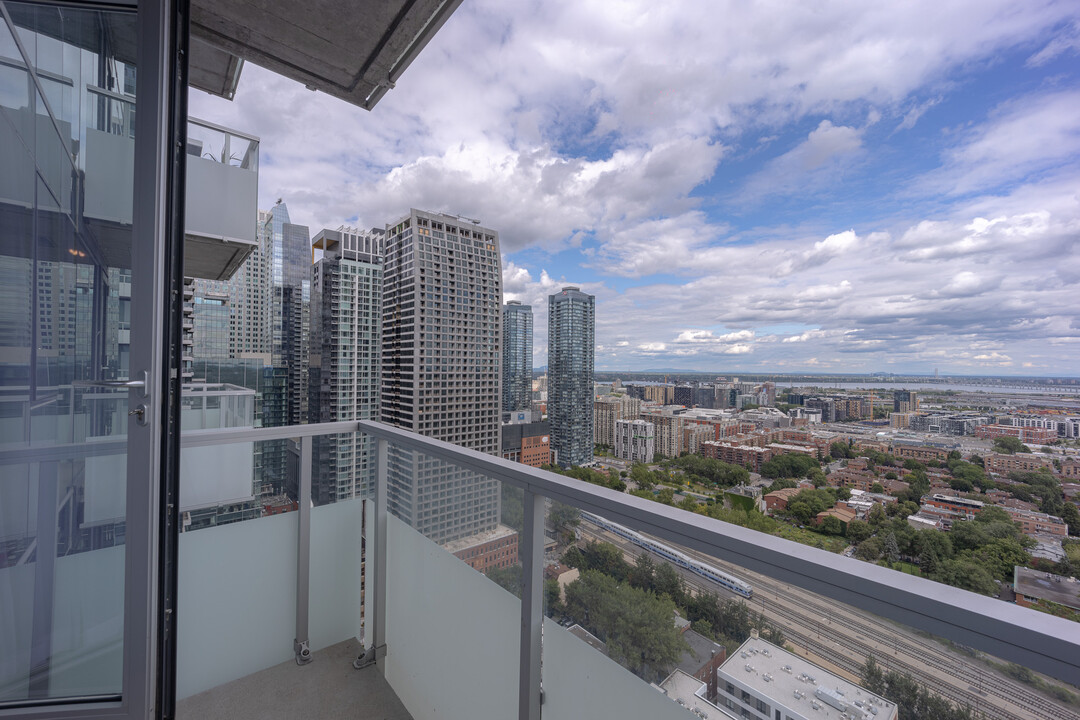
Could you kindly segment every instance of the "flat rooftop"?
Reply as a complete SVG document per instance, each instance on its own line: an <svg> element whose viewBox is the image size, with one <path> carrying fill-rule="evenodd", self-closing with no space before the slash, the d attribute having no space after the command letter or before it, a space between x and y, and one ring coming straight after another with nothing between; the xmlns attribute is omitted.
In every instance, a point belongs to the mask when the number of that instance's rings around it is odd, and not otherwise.
<svg viewBox="0 0 1080 720"><path fill-rule="evenodd" d="M897 705L763 639L751 637L719 668L720 694L723 695L724 685L728 677L761 696L771 698L778 704L796 711L810 720L834 720L839 715L837 707L822 698L825 694L849 704L848 714L855 720L890 720L897 716ZM868 710L872 706L878 710L876 714ZM866 709L860 711L859 704Z"/></svg>
<svg viewBox="0 0 1080 720"><path fill-rule="evenodd" d="M723 720L734 719L738 717L704 699L706 684L682 670L676 669L659 686L670 699L692 711L699 717L709 720L716 718Z"/></svg>
<svg viewBox="0 0 1080 720"><path fill-rule="evenodd" d="M1080 611L1080 579L1040 572L1023 566L1016 566L1014 572L1014 588L1016 593L1030 597L1048 600Z"/></svg>
<svg viewBox="0 0 1080 720"><path fill-rule="evenodd" d="M442 547L450 553L455 553L465 549L473 547L517 534L517 531L499 523L494 529L457 539L447 543Z"/></svg>

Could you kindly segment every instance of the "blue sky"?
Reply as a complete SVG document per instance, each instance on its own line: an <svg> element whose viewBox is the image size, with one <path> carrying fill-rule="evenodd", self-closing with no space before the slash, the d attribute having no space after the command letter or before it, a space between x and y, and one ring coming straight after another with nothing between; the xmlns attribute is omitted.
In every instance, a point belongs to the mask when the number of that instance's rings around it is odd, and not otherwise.
<svg viewBox="0 0 1080 720"><path fill-rule="evenodd" d="M370 114L248 65L233 103L192 92L191 113L262 137L260 206L285 197L294 219L312 228L381 225L415 207L476 217L501 232L505 297L534 305L536 365L546 365L546 296L568 283L597 295L597 368L612 369L679 368L724 371L864 371L1079 375L1080 364L1080 5L1074 2L967 0L898 3L834 2L572 2L514 3L466 0L397 85Z"/></svg>

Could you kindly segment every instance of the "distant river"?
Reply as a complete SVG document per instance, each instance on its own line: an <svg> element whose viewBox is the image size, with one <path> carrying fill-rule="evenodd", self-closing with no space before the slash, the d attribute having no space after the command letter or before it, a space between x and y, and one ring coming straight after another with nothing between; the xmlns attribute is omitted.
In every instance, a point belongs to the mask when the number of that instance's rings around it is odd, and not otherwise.
<svg viewBox="0 0 1080 720"><path fill-rule="evenodd" d="M838 389L851 390L884 388L889 390L944 391L996 394L1027 394L1068 395L1073 396L1080 395L1080 388L1070 387L1038 386L1034 385L1026 386L1007 386L945 383L910 381L902 383L893 383L885 381L866 383L826 383L820 382L813 384L781 381L776 383L777 387L819 387L827 389Z"/></svg>

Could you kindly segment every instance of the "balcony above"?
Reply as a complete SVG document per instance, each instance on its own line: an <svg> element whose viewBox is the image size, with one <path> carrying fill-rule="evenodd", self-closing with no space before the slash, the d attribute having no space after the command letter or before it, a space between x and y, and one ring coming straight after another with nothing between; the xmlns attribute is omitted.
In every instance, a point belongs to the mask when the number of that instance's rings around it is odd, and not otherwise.
<svg viewBox="0 0 1080 720"><path fill-rule="evenodd" d="M259 138L192 118L188 127L185 221L185 276L224 281L231 277L256 246L257 203L259 160ZM101 108L101 120L86 129L85 156L85 217L95 236L100 239L104 263L111 267L126 268L130 265L130 237L132 217L132 177L129 171L134 161L134 134L135 100L133 96L112 92L91 85L86 87L88 98Z"/></svg>
<svg viewBox="0 0 1080 720"><path fill-rule="evenodd" d="M252 4L238 0L197 0L191 4L192 66L198 70L191 79L197 87L230 98L240 69L230 56L250 61L307 86L369 110L383 97L459 5L462 0L395 0L357 5L339 0L308 0L277 6L273 12L255 10Z"/></svg>

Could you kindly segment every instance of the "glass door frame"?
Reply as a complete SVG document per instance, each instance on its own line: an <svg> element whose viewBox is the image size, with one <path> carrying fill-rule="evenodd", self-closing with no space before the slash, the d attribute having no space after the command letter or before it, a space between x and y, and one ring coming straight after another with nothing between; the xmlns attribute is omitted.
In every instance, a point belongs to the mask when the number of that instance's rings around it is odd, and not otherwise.
<svg viewBox="0 0 1080 720"><path fill-rule="evenodd" d="M176 606L180 371L182 292L182 258L187 100L187 49L189 0L107 0L103 2L42 2L105 9L137 8L137 82L136 105L139 127L135 134L132 233L131 337L138 339L130 348L129 379L145 378L145 386L128 390L128 409L133 419L128 424L122 683L120 699L64 698L0 709L0 718L97 718L136 719L173 717L175 709ZM141 409L143 422L134 421Z"/></svg>

